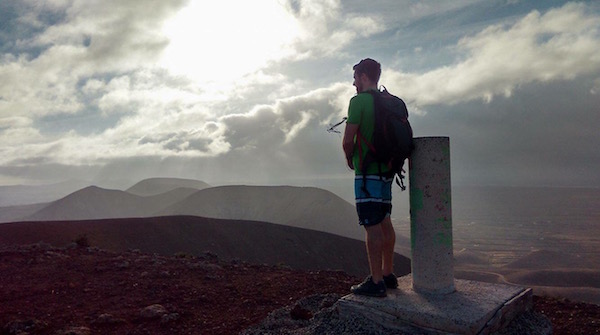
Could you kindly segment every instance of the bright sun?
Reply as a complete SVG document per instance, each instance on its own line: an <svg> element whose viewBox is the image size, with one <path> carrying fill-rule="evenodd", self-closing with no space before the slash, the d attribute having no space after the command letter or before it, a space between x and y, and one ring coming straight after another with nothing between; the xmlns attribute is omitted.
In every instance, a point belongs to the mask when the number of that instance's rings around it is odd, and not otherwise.
<svg viewBox="0 0 600 335"><path fill-rule="evenodd" d="M277 0L260 0L256 1L236 0L203 1L192 0L188 6L180 11L177 15L165 24L164 31L170 42L164 53L160 64L174 74L184 75L200 83L216 85L230 84L244 75L257 70L270 60L279 59L292 53L291 44L300 32L296 20Z"/></svg>

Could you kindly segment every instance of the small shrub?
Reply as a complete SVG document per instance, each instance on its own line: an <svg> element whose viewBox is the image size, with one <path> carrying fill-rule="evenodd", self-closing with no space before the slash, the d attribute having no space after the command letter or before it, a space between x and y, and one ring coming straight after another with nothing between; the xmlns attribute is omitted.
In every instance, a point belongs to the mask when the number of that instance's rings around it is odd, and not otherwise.
<svg viewBox="0 0 600 335"><path fill-rule="evenodd" d="M79 235L74 241L74 242L78 247L85 248L90 247L89 239L88 239L87 235Z"/></svg>
<svg viewBox="0 0 600 335"><path fill-rule="evenodd" d="M195 258L194 257L194 256L185 252L178 252L174 254L175 259L176 258L191 259Z"/></svg>

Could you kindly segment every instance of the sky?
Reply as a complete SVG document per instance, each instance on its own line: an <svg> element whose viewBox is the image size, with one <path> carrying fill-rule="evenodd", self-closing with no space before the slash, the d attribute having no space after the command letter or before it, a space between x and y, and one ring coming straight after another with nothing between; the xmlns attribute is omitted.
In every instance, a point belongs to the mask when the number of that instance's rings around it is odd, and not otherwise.
<svg viewBox="0 0 600 335"><path fill-rule="evenodd" d="M365 57L374 58L383 64L380 84L406 101L415 137L448 136L451 144L452 182L457 185L600 187L600 1L462 0L458 1L258 0L185 1L133 0L0 0L0 185L35 185L86 179L95 184L123 189L146 177L196 178L211 184L245 184L317 186L330 189L351 189L353 172L346 168L339 135L325 130L346 115L349 100L354 94L352 66Z"/></svg>

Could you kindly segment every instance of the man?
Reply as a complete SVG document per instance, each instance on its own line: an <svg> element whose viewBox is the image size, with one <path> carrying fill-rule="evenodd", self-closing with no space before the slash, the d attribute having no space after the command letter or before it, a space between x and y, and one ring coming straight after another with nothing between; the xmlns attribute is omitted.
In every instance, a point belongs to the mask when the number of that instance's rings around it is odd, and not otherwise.
<svg viewBox="0 0 600 335"><path fill-rule="evenodd" d="M369 150L367 142L371 143L374 130L374 104L372 95L366 91L371 90L377 90L381 69L380 64L374 60L367 58L354 65L354 83L357 93L350 101L348 117L343 139L343 148L347 161L348 166L355 171L355 186L356 206L359 219L359 224L363 226L366 232L366 246L370 270L370 275L361 283L351 287L351 291L356 294L380 297L386 296L386 288L396 289L398 285L396 277L393 273L393 261L395 238L395 234L391 221L391 190L392 178L389 174L388 166L374 162L363 168L362 164Z"/></svg>

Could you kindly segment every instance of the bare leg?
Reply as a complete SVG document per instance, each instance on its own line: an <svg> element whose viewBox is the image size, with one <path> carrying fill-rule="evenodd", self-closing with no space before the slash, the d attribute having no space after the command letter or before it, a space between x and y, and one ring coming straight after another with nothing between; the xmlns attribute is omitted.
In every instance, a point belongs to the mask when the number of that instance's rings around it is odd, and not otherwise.
<svg viewBox="0 0 600 335"><path fill-rule="evenodd" d="M382 269L383 253L384 239L384 235L381 224L377 224L372 226L365 226L366 234L366 244L367 252L372 279L376 284L383 279Z"/></svg>
<svg viewBox="0 0 600 335"><path fill-rule="evenodd" d="M391 222L391 218L389 216L384 219L380 225L382 230L383 236L383 244L382 248L383 252L382 254L383 268L383 275L388 275L393 273L393 262L395 242L396 237L394 229Z"/></svg>

